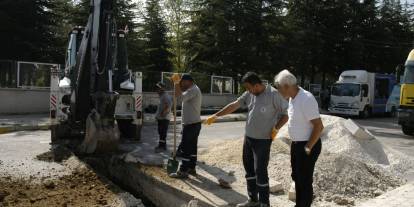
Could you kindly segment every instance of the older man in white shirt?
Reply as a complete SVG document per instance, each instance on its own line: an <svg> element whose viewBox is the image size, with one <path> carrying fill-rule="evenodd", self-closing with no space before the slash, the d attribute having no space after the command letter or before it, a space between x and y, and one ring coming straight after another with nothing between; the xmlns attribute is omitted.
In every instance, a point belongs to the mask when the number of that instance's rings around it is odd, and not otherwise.
<svg viewBox="0 0 414 207"><path fill-rule="evenodd" d="M295 182L296 194L296 207L310 207L313 199L313 189L312 185L313 181L313 175L315 164L321 151L322 145L320 138L321 133L324 127L320 117L318 104L314 96L309 92L303 89L297 85L296 77L287 70L282 70L275 78L275 84L278 90L284 97L289 98L288 117L289 115L288 128L289 135L292 140L291 149L291 156L292 178Z"/></svg>

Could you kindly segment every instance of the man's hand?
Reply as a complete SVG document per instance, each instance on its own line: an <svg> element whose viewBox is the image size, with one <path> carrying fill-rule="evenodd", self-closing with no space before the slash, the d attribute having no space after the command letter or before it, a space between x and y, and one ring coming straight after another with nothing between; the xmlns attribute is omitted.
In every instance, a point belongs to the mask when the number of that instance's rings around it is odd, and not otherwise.
<svg viewBox="0 0 414 207"><path fill-rule="evenodd" d="M272 130L271 135L271 139L274 140L275 140L276 136L278 132L278 130L277 129L273 127Z"/></svg>
<svg viewBox="0 0 414 207"><path fill-rule="evenodd" d="M210 125L216 121L217 117L216 115L212 115L208 117L203 123L207 125Z"/></svg>
<svg viewBox="0 0 414 207"><path fill-rule="evenodd" d="M178 73L174 73L170 78L171 80L174 84L178 84L180 82L181 78L179 74Z"/></svg>

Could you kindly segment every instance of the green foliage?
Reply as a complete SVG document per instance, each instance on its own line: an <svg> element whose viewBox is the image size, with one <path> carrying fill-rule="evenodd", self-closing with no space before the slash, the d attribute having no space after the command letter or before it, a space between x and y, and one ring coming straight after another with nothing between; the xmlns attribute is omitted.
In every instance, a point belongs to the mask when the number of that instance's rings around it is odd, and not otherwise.
<svg viewBox="0 0 414 207"><path fill-rule="evenodd" d="M146 14L144 20L143 31L145 39L145 51L147 59L147 64L145 69L151 71L172 71L172 65L170 61L171 54L168 50L169 46L167 35L168 29L164 20L162 16L162 11L159 0L146 0Z"/></svg>
<svg viewBox="0 0 414 207"><path fill-rule="evenodd" d="M205 74L229 75L236 78L247 71L256 71L269 80L281 69L288 68L298 75L302 83L315 82L329 83L336 79L339 73L346 69L364 69L374 72L393 72L396 66L404 62L414 40L412 6L397 0L337 0L333 1L319 0L151 0L145 1L145 8L138 1L116 0L114 10L120 30L128 27L129 32L127 36L129 63L130 68L137 71L168 71L193 72ZM6 59L63 63L68 33L74 25L85 26L90 9L90 0L1 0L0 5L0 42L3 48L0 52L0 59Z"/></svg>
<svg viewBox="0 0 414 207"><path fill-rule="evenodd" d="M43 9L53 7L53 0L2 0L0 3L0 43L2 50L0 50L0 59L24 60L39 61L48 61L54 59L54 47L55 37L53 31L53 29L56 23L54 20L55 16L50 10Z"/></svg>

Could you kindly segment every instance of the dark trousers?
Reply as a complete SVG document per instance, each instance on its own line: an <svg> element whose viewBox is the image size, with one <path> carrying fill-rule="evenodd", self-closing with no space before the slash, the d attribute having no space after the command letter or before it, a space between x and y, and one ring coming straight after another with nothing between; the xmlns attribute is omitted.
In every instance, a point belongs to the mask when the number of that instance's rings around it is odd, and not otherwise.
<svg viewBox="0 0 414 207"><path fill-rule="evenodd" d="M247 189L249 197L254 201L260 201L260 203L269 204L269 181L267 168L268 166L270 151L272 140L270 139L257 139L251 138L246 136L244 140L243 149L243 163L246 173ZM259 199L257 198L259 194Z"/></svg>
<svg viewBox="0 0 414 207"><path fill-rule="evenodd" d="M314 146L311 151L311 152L308 156L304 150L307 141L299 142L292 142L291 149L291 160L292 174L292 178L295 182L296 194L296 207L310 207L312 203L313 199L313 176L315 164L318 158L321 151L322 144L320 139Z"/></svg>
<svg viewBox="0 0 414 207"><path fill-rule="evenodd" d="M183 126L182 134L182 138L180 146L181 146L180 149L182 153L182 163L180 169L182 171L187 171L195 168L197 160L197 153L198 137L200 133L201 127L201 122L198 123L196 123Z"/></svg>
<svg viewBox="0 0 414 207"><path fill-rule="evenodd" d="M166 140L169 124L170 121L168 120L157 120L158 124L159 141L159 146L164 147L166 146Z"/></svg>

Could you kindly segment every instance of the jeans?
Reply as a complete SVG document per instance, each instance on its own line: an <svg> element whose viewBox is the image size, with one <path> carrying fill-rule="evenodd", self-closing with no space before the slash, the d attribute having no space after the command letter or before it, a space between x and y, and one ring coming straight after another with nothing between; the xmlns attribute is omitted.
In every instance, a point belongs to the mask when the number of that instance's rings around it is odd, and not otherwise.
<svg viewBox="0 0 414 207"><path fill-rule="evenodd" d="M307 141L299 142L292 142L291 149L291 160L292 174L292 178L295 182L296 194L296 207L310 207L312 203L313 199L313 175L315 164L318 158L321 151L322 145L321 140L319 140L312 149L310 154L308 156L304 150Z"/></svg>
<svg viewBox="0 0 414 207"><path fill-rule="evenodd" d="M184 125L183 127L181 144L180 145L180 149L182 153L182 163L180 167L180 170L185 172L191 169L195 169L196 164L197 160L197 153L198 137L200 133L201 127L201 122L192 124Z"/></svg>
<svg viewBox="0 0 414 207"><path fill-rule="evenodd" d="M269 181L267 168L268 166L270 151L272 140L270 139L257 139L251 138L246 136L244 140L243 149L243 163L246 173L247 188L248 194L251 200L256 201L260 200L260 203L267 204L269 205ZM259 194L259 199L257 198Z"/></svg>
<svg viewBox="0 0 414 207"><path fill-rule="evenodd" d="M169 124L170 121L169 120L161 119L156 121L158 122L159 143L159 146L162 147L166 147L166 140Z"/></svg>

